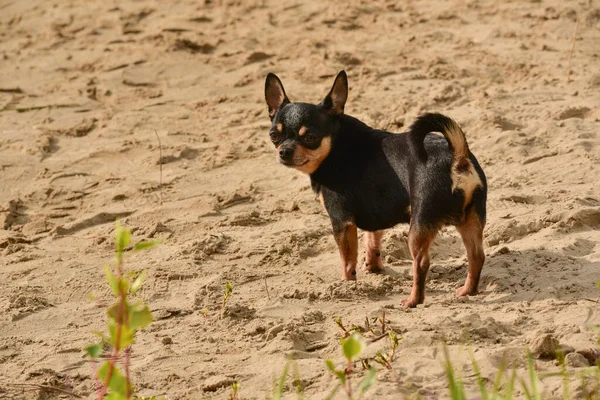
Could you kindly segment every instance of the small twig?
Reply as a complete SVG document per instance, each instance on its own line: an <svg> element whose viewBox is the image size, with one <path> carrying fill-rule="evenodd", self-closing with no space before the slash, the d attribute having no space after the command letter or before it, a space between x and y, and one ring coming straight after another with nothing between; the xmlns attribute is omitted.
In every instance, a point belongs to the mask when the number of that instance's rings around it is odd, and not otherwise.
<svg viewBox="0 0 600 400"><path fill-rule="evenodd" d="M55 349L52 349L34 362L27 365L21 370L21 374L23 374L25 371L27 369L34 365L38 364L50 355L55 352Z"/></svg>
<svg viewBox="0 0 600 400"><path fill-rule="evenodd" d="M5 107L0 109L0 112L9 111L15 111L19 113L44 109L49 108L60 108L77 107L80 105L76 104L52 104L48 105L39 106L23 107L15 107L17 108L9 107Z"/></svg>
<svg viewBox="0 0 600 400"><path fill-rule="evenodd" d="M30 387L43 390L53 391L69 395L78 398L83 398L83 397L75 393L62 389L53 386L36 384L30 383L8 383L7 386L26 387Z"/></svg>
<svg viewBox="0 0 600 400"><path fill-rule="evenodd" d="M570 50L568 60L568 68L567 83L571 83L571 76L572 58L574 50L578 29L579 21L579 17L577 17L575 28L572 40L572 44Z"/></svg>
<svg viewBox="0 0 600 400"><path fill-rule="evenodd" d="M59 234L54 237L56 238L74 238L79 239L96 240L101 238L105 239L104 238L103 236L87 236L69 235L65 235Z"/></svg>
<svg viewBox="0 0 600 400"><path fill-rule="evenodd" d="M375 337L368 340L371 343L373 343L378 341L387 336L389 335L386 333L384 333L380 335Z"/></svg>
<svg viewBox="0 0 600 400"><path fill-rule="evenodd" d="M386 309L382 310L382 316L380 320L381 322L382 328L381 329L382 334L385 334L386 330L385 314L385 310Z"/></svg>
<svg viewBox="0 0 600 400"><path fill-rule="evenodd" d="M590 301L591 302L600 303L600 301L598 300L593 299L589 298L582 298L582 300Z"/></svg>
<svg viewBox="0 0 600 400"><path fill-rule="evenodd" d="M162 167L162 146L160 138L156 130L154 130L154 132L158 141L159 145L159 159L160 179L159 183L160 195L160 203L162 206L163 198L163 188L162 179L163 181L162 174L163 176Z"/></svg>
<svg viewBox="0 0 600 400"><path fill-rule="evenodd" d="M344 337L347 337L349 334L348 330L347 330L343 324L342 319L343 318L339 317L335 319L335 322L340 329L344 332Z"/></svg>
<svg viewBox="0 0 600 400"><path fill-rule="evenodd" d="M264 275L264 282L266 290L267 295L269 300L271 299L270 296L268 287L267 282L267 277L268 276Z"/></svg>

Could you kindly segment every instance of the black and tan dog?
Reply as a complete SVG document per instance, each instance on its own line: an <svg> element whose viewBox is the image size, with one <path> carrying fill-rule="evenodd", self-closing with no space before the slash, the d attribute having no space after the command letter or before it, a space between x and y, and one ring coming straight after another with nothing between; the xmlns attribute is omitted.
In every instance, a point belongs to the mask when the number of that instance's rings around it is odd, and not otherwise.
<svg viewBox="0 0 600 400"><path fill-rule="evenodd" d="M366 261L363 269L369 272L382 272L381 243L383 231L399 223L410 223L408 242L413 261L413 282L411 294L403 302L408 308L424 302L426 276L430 264L429 249L438 230L445 225L455 225L462 238L468 255L468 274L464 286L457 290L457 296L477 295L480 275L485 258L482 243L482 232L485 224L487 187L485 175L474 156L470 153L463 130L451 119L441 114L426 114L418 118L407 133L395 134L371 128L355 118L343 113L348 94L347 74L342 70L337 76L331 90L318 105L290 101L279 78L271 73L266 76L265 96L272 124L270 138L276 148L278 161L282 164L310 175L312 188L318 195L330 218L342 261L342 279L356 280L357 248L357 227L365 231ZM431 132L441 132L443 136L436 135Z"/></svg>

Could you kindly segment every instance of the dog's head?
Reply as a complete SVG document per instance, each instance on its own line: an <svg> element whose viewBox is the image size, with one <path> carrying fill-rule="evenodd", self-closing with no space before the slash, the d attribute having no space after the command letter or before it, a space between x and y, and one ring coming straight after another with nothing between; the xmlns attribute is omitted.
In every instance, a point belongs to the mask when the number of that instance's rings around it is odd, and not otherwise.
<svg viewBox="0 0 600 400"><path fill-rule="evenodd" d="M272 124L270 132L270 138L276 149L278 161L282 164L308 174L315 172L319 167L321 163L330 153L333 140L339 129L339 118L343 113L348 94L348 83L346 73L342 70L337 76L330 91L318 105L290 101L279 78L275 74L269 73L266 78L265 87L265 97Z"/></svg>

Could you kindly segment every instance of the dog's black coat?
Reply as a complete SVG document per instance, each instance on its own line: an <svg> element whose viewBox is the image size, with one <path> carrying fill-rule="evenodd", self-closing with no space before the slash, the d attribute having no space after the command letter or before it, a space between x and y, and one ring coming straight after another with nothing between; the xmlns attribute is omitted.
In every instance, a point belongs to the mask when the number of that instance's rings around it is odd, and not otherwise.
<svg viewBox="0 0 600 400"><path fill-rule="evenodd" d="M358 228L368 231L375 231L389 228L399 223L410 223L411 217L417 226L425 228L447 224L456 225L462 223L464 196L460 189L452 193L452 183L449 172L454 158L445 137L429 133L422 144L428 156L427 162L423 163L416 154L409 139L410 132L395 134L371 128L355 118L343 114L331 117L336 119L337 130L332 133L332 147L329 155L310 177L313 190L322 194L326 206L336 232L346 221L354 221ZM467 208L474 207L481 220L485 222L486 187L485 176L475 157L471 155L471 160L484 185L476 190ZM281 111L285 114L285 106Z"/></svg>

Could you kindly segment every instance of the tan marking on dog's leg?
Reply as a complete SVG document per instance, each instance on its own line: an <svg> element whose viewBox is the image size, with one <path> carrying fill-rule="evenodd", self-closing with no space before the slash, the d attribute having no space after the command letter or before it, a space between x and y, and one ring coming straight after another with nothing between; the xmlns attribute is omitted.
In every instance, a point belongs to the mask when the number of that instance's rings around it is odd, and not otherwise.
<svg viewBox="0 0 600 400"><path fill-rule="evenodd" d="M485 254L483 248L483 227L479 218L476 213L472 212L467 216L466 222L463 225L455 227L462 237L467 254L468 262L468 274L464 286L455 291L457 296L475 295L478 293L478 287L482 268L485 261Z"/></svg>
<svg viewBox="0 0 600 400"><path fill-rule="evenodd" d="M382 230L372 232L364 232L364 241L366 254L365 259L365 263L363 266L363 270L374 273L382 273L384 269L382 261L381 252L381 243L384 231Z"/></svg>
<svg viewBox="0 0 600 400"><path fill-rule="evenodd" d="M301 127L298 134L300 136L302 136L307 132L308 128L304 126L301 126Z"/></svg>
<svg viewBox="0 0 600 400"><path fill-rule="evenodd" d="M320 193L319 191L318 197L320 202L323 207L323 209L327 212L325 205L325 203L322 191Z"/></svg>
<svg viewBox="0 0 600 400"><path fill-rule="evenodd" d="M482 187L483 185L478 173L474 168L470 160L464 159L458 164L453 167L451 173L452 187L452 191L459 189L463 191L465 198L463 208L470 204L474 190L478 187Z"/></svg>
<svg viewBox="0 0 600 400"><path fill-rule="evenodd" d="M409 247L413 260L412 268L413 272L413 283L410 296L406 298L402 301L403 305L411 308L423 303L425 298L425 284L428 270L430 265L429 250L436 233L435 229L431 231L425 230L421 231L411 226L409 233L408 241Z"/></svg>
<svg viewBox="0 0 600 400"><path fill-rule="evenodd" d="M358 254L357 226L352 223L347 223L341 232L334 236L337 243L341 258L342 264L342 280L356 280L356 269Z"/></svg>

